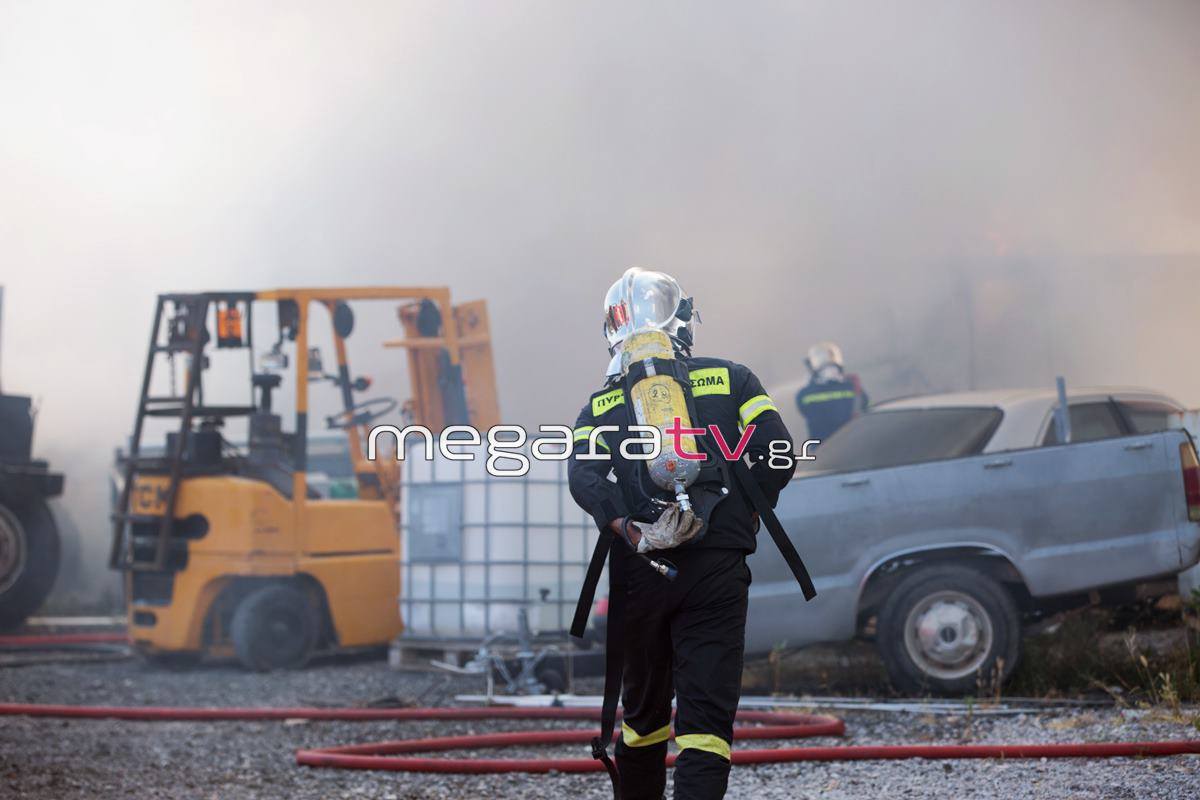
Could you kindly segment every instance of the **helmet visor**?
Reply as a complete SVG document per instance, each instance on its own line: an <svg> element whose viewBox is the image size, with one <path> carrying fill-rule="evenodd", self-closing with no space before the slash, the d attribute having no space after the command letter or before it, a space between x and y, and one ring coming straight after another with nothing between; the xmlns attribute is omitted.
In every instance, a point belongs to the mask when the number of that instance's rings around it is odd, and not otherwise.
<svg viewBox="0 0 1200 800"><path fill-rule="evenodd" d="M683 295L678 283L669 275L635 268L629 270L609 289L605 302L605 334L611 349L632 334L650 330L666 330L671 326Z"/></svg>

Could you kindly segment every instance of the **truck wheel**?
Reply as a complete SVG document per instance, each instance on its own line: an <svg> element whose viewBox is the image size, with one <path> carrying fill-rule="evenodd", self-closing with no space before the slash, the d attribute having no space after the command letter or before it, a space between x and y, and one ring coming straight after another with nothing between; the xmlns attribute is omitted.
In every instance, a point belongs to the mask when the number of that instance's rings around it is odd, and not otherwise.
<svg viewBox="0 0 1200 800"><path fill-rule="evenodd" d="M901 581L889 595L878 616L878 647L894 688L906 693L975 694L980 680L990 684L997 676L1001 683L1010 676L1020 655L1020 623L1015 604L1006 590L996 581L976 570L950 565L922 566Z"/></svg>
<svg viewBox="0 0 1200 800"><path fill-rule="evenodd" d="M40 607L52 588L57 575L60 557L60 541L57 526L49 509L41 499L34 499L22 505L10 507L0 506L0 630L10 630L18 627Z"/></svg>
<svg viewBox="0 0 1200 800"><path fill-rule="evenodd" d="M319 616L315 605L306 593L297 588L284 584L271 584L255 590L244 597L237 606L232 617L230 632L235 651L240 661L246 668L259 671L300 668L307 662L315 646L319 628Z"/></svg>

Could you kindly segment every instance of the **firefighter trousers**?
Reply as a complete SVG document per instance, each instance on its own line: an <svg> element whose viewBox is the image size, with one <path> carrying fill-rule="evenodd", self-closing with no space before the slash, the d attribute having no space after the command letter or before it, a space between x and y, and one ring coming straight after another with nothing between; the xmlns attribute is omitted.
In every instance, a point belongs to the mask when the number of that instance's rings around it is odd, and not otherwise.
<svg viewBox="0 0 1200 800"><path fill-rule="evenodd" d="M718 800L724 796L729 775L733 722L740 696L748 591L751 578L744 551L730 549L688 548L661 552L680 569L676 581L668 581L626 551L625 651L622 698L624 717L616 754L623 800L661 800L665 793L667 742L671 729L671 700L676 699L674 730L678 753L674 774L674 800Z"/></svg>

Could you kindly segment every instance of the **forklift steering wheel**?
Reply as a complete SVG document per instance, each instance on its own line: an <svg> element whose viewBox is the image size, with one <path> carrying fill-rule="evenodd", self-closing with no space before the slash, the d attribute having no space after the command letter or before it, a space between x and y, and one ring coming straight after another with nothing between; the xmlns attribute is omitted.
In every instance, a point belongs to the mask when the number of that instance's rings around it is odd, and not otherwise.
<svg viewBox="0 0 1200 800"><path fill-rule="evenodd" d="M397 401L391 398L382 397L363 401L337 414L326 418L328 429L341 430L360 425L366 425L392 412L397 406Z"/></svg>

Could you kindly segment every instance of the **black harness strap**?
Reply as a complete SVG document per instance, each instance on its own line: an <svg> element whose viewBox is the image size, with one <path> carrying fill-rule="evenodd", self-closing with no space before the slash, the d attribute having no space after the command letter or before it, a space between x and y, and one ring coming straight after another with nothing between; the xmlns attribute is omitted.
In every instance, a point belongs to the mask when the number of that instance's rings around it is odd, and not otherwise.
<svg viewBox="0 0 1200 800"><path fill-rule="evenodd" d="M766 526L775 544L800 586L806 601L812 600L816 595L815 587L803 562L751 472L744 462L738 460L731 463L734 474L746 495Z"/></svg>
<svg viewBox="0 0 1200 800"><path fill-rule="evenodd" d="M612 782L614 800L620 800L620 782L618 770L606 749L614 737L617 707L623 678L625 597L624 558L613 550L613 533L601 532L590 561L576 608L570 632L576 638L583 637L601 573L607 559L609 570L609 593L605 645L605 683L599 736L591 739L592 757L602 762Z"/></svg>
<svg viewBox="0 0 1200 800"><path fill-rule="evenodd" d="M626 605L624 572L626 560L624 555L610 548L609 565L609 600L605 647L605 683L599 736L591 740L592 756L604 764L612 783L614 800L621 800L620 776L613 760L608 756L607 748L614 738L617 708L623 681L625 626L624 618Z"/></svg>
<svg viewBox="0 0 1200 800"><path fill-rule="evenodd" d="M620 779L616 766L606 749L614 737L616 716L623 676L625 595L624 560L613 548L614 535L607 531L602 531L594 549L577 603L570 631L575 638L583 638L600 577L607 559L609 572L608 612L605 641L605 682L599 735L591 740L592 757L602 762L612 782L614 800L620 800Z"/></svg>
<svg viewBox="0 0 1200 800"><path fill-rule="evenodd" d="M581 589L570 630L571 636L582 639L585 635L588 618L594 601L596 589L610 551L612 543L612 534L607 531L601 531L593 552Z"/></svg>

